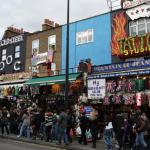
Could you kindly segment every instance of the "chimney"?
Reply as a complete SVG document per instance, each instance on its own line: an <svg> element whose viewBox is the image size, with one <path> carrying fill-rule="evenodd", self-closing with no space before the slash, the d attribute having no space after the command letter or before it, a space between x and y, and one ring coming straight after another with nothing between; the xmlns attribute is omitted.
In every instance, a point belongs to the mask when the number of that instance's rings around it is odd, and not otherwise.
<svg viewBox="0 0 150 150"><path fill-rule="evenodd" d="M54 28L54 27L59 26L57 23L53 23L55 22L48 19L44 19L44 23L42 25L42 31Z"/></svg>
<svg viewBox="0 0 150 150"><path fill-rule="evenodd" d="M7 28L8 31L13 32L17 34L21 34L24 33L23 28L19 29L14 27L11 27L11 26Z"/></svg>

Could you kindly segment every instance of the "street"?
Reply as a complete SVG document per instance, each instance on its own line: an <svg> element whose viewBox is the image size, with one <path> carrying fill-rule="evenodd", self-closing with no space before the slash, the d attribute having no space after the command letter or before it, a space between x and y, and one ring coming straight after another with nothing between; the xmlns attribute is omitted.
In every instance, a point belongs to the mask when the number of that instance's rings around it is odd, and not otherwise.
<svg viewBox="0 0 150 150"><path fill-rule="evenodd" d="M0 150L61 150L63 149L51 147L38 145L36 144L32 144L23 142L10 140L8 139L4 139L0 138Z"/></svg>

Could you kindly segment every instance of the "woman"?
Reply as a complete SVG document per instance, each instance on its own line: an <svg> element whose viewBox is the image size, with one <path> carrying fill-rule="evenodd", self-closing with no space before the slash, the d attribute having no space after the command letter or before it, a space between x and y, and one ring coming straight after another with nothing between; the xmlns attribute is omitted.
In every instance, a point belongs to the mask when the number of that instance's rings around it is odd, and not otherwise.
<svg viewBox="0 0 150 150"><path fill-rule="evenodd" d="M112 150L112 142L113 130L112 121L110 117L107 117L106 124L105 122L106 126L105 124L104 137L104 141L107 147L107 150Z"/></svg>

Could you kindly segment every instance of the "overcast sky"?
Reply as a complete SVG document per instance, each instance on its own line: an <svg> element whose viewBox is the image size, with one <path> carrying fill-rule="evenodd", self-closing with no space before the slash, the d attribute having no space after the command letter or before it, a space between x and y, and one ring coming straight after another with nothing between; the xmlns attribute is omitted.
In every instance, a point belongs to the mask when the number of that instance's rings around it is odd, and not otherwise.
<svg viewBox="0 0 150 150"><path fill-rule="evenodd" d="M47 18L56 22L60 24L66 24L66 10L67 0L0 0L1 3L0 8L0 38L1 38L5 30L8 26L13 26L18 28L22 28L26 31L32 32L36 31L41 30L41 23L42 25L44 19ZM82 19L101 14L102 13L109 11L109 9L107 5L107 0L70 0L70 21L74 21Z"/></svg>

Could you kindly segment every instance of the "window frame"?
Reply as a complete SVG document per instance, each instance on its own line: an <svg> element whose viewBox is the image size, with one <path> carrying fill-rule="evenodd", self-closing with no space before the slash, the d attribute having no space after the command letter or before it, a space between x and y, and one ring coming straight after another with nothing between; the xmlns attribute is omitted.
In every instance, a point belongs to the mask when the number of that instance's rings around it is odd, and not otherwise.
<svg viewBox="0 0 150 150"><path fill-rule="evenodd" d="M76 45L84 44L93 42L94 40L94 29L86 29L88 30L79 31L81 32L76 32ZM91 40L89 40L90 38L91 35Z"/></svg>
<svg viewBox="0 0 150 150"><path fill-rule="evenodd" d="M36 40L32 40L32 55L34 55L33 51L36 50L38 51L35 53L37 53L36 56L39 52L39 42L40 44L39 39L34 39ZM37 45L35 44L37 41L38 44Z"/></svg>
<svg viewBox="0 0 150 150"><path fill-rule="evenodd" d="M48 37L48 50L52 50L51 47L54 47L53 50L56 51L56 35L51 35L49 36ZM53 38L54 36L55 41L51 43L51 38Z"/></svg>
<svg viewBox="0 0 150 150"><path fill-rule="evenodd" d="M7 55L6 56L7 52L7 49L2 49L2 56L1 60L4 61L6 61Z"/></svg>
<svg viewBox="0 0 150 150"><path fill-rule="evenodd" d="M15 54L15 58L20 58L21 54L21 49L20 45L16 45L15 48ZM20 49L16 49L18 46L19 48ZM18 54L19 54L19 55L18 56ZM17 56L16 57L16 55L17 55Z"/></svg>
<svg viewBox="0 0 150 150"><path fill-rule="evenodd" d="M145 19L141 18L135 21L135 20L129 22L129 35L132 36L139 35L143 35L147 33L149 33L148 30L148 24L150 24L150 19L148 18L143 18ZM131 28L135 28L136 30L136 34L135 35L132 33L131 32ZM141 24L143 28L144 26L144 28L142 31L142 27L139 31L139 27ZM142 32L144 29L145 32L141 34L140 32ZM142 21L143 19L143 23Z"/></svg>

